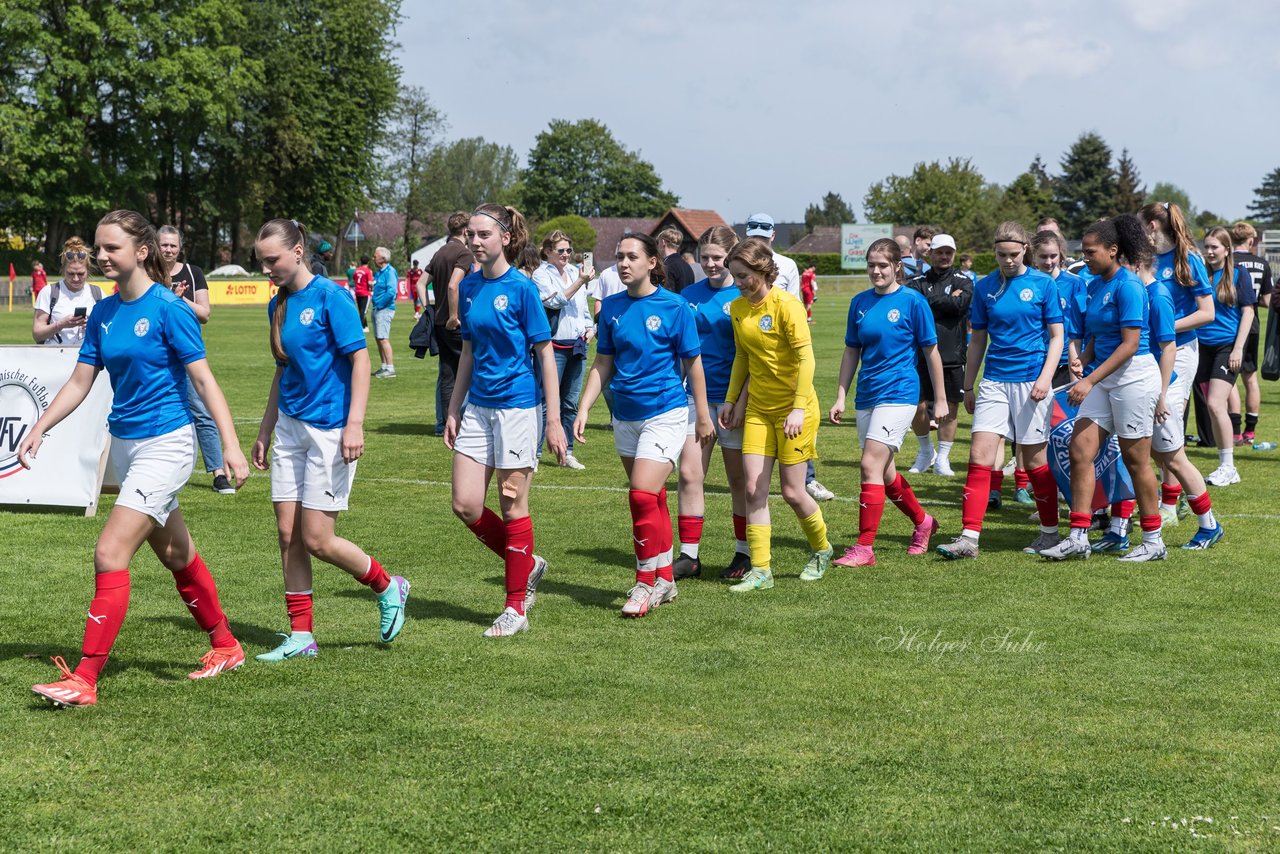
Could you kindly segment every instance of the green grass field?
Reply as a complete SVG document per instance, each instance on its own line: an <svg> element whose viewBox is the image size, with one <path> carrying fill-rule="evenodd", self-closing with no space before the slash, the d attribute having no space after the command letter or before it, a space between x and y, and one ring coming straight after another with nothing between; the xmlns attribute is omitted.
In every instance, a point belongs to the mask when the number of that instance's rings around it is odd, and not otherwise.
<svg viewBox="0 0 1280 854"><path fill-rule="evenodd" d="M297 850L1280 850L1279 587L1269 543L1280 454L1240 452L1241 484L1213 494L1228 538L1210 553L1171 552L1168 562L1128 566L1106 558L1052 565L1018 551L1036 535L1025 509L1011 502L989 517L978 562L905 557L910 523L889 506L878 543L879 566L803 584L795 576L807 555L796 519L779 500L774 506L774 591L738 598L713 578L680 583L680 600L639 621L617 616L634 568L624 479L599 404L579 472L544 466L531 494L538 551L552 563L528 634L500 643L479 636L503 605L502 566L450 513L450 455L433 433L435 365L405 351L411 316L404 308L393 330L400 377L373 385L355 498L338 529L413 583L408 625L392 647L378 645L373 598L339 570L316 564L317 660L246 667L205 684L184 678L207 644L151 554L134 561L132 607L92 710L56 712L37 705L28 686L55 677L49 655L78 659L100 516L0 514L0 849ZM287 627L267 476L258 472L235 498L214 495L202 473L181 496L195 539L219 582L224 606L251 656L270 647ZM219 308L206 332L213 367L230 401L244 448L253 441L271 377L263 310ZM823 506L838 548L856 530L856 431L824 424L819 478L840 497ZM848 297L826 292L816 307L819 394L825 406L833 396ZM723 474L710 479L704 559L721 567L734 548ZM913 483L950 537L958 533L960 483L922 474ZM1260 438L1280 438L1280 394L1266 382ZM0 342L29 343L29 315L0 315ZM1187 520L1166 536L1176 546L1194 532ZM959 470L968 454L964 430L952 458ZM1192 451L1204 472L1217 464L1212 452Z"/></svg>

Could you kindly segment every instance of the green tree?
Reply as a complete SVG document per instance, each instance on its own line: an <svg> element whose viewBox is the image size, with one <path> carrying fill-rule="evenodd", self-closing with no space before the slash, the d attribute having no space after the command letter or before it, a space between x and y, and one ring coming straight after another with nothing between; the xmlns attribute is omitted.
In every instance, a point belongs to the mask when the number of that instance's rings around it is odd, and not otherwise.
<svg viewBox="0 0 1280 854"><path fill-rule="evenodd" d="M445 116L432 104L429 95L421 86L401 87L391 125L385 138L384 179L383 193L385 201L404 215L404 229L401 238L405 246L416 249L413 222L425 223L432 210L425 192L427 185L423 179L427 163L436 146L436 141L446 128Z"/></svg>
<svg viewBox="0 0 1280 854"><path fill-rule="evenodd" d="M940 162L917 163L910 176L891 175L871 186L863 198L863 208L869 222L904 224L936 224L947 230L962 244L971 246L989 242L990 233L983 233L991 209L992 197L982 176L968 158L951 158L944 167Z"/></svg>
<svg viewBox="0 0 1280 854"><path fill-rule="evenodd" d="M1197 213L1186 191L1176 185L1165 182L1159 182L1152 187L1146 198L1146 203L1173 203L1179 206L1188 222L1194 222Z"/></svg>
<svg viewBox="0 0 1280 854"><path fill-rule="evenodd" d="M1115 200L1112 206L1112 214L1129 213L1136 213L1146 202L1146 189L1142 184L1136 165L1130 156L1127 149L1123 149L1117 165L1117 187Z"/></svg>
<svg viewBox="0 0 1280 854"><path fill-rule="evenodd" d="M1265 176L1261 185L1254 190L1254 200L1247 206L1251 215L1263 223L1269 225L1280 224L1280 166Z"/></svg>
<svg viewBox="0 0 1280 854"><path fill-rule="evenodd" d="M1202 233L1215 226L1222 225L1228 227L1231 225L1224 218L1209 210L1205 210L1197 213L1194 218L1193 223Z"/></svg>
<svg viewBox="0 0 1280 854"><path fill-rule="evenodd" d="M1062 172L1055 185L1055 199L1062 211L1064 232L1068 234L1081 234L1088 225L1111 212L1117 194L1117 176L1111 164L1112 151L1098 133L1086 132L1079 137L1061 160Z"/></svg>
<svg viewBox="0 0 1280 854"><path fill-rule="evenodd" d="M543 218L571 213L583 216L623 217L656 217L678 202L678 197L664 190L660 179L652 165L620 144L605 125L593 119L585 119L575 123L555 119L536 139L523 174L522 201L527 213Z"/></svg>
<svg viewBox="0 0 1280 854"><path fill-rule="evenodd" d="M1030 171L1021 174L1004 190L997 205L1004 219L1022 222L1029 229L1033 228L1036 222L1045 217L1057 217L1059 212L1050 189L1041 185L1035 174Z"/></svg>
<svg viewBox="0 0 1280 854"><path fill-rule="evenodd" d="M457 140L434 149L428 157L414 191L421 194L423 208L430 212L445 212L457 210L470 210L485 202L509 203L513 200L519 171L517 155L511 147L488 142L479 136Z"/></svg>
<svg viewBox="0 0 1280 854"><path fill-rule="evenodd" d="M585 218L575 215L563 215L546 221L537 227L530 245L540 248L542 241L547 235L556 230L562 231L568 235L575 251L580 252L591 252L596 244L597 233Z"/></svg>
<svg viewBox="0 0 1280 854"><path fill-rule="evenodd" d="M828 192L824 196L820 205L812 204L807 207L805 214L805 224L807 232L811 232L819 226L837 226L856 223L857 219L850 205L844 201L840 194L833 192Z"/></svg>

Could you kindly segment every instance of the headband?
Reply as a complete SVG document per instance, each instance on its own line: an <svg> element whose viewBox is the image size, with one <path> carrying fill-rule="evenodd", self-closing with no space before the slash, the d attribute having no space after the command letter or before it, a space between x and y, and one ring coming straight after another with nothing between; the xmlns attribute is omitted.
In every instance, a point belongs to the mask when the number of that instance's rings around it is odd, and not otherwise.
<svg viewBox="0 0 1280 854"><path fill-rule="evenodd" d="M478 210L472 212L472 216L484 216L492 220L505 232L509 231L510 227L493 215L484 211Z"/></svg>

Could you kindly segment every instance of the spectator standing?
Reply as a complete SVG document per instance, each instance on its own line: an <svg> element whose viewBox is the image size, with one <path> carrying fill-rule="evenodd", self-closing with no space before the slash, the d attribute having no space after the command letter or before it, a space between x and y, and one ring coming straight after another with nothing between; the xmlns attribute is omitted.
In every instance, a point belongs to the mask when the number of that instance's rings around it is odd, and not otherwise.
<svg viewBox="0 0 1280 854"><path fill-rule="evenodd" d="M372 298L375 340L378 347L381 363L380 369L373 373L373 377L383 379L396 377L392 349L389 340L391 324L395 313L398 284L398 273L391 264L389 248L379 246L375 249L374 260L377 269L373 276Z"/></svg>
<svg viewBox="0 0 1280 854"><path fill-rule="evenodd" d="M328 264L332 261L333 253L333 245L327 241L322 240L317 247L316 251L312 256L310 263L311 272L315 275L329 277L328 268Z"/></svg>
<svg viewBox="0 0 1280 854"><path fill-rule="evenodd" d="M675 227L668 227L657 234L658 249L662 254L666 278L665 287L677 294L695 281L693 270L680 254L680 249L685 236Z"/></svg>
<svg viewBox="0 0 1280 854"><path fill-rule="evenodd" d="M73 237L65 242L62 255L62 279L51 287L43 288L35 298L33 326L33 337L36 343L51 346L79 348L84 338L87 320L97 302L103 298L101 288L87 284L88 249L81 238Z"/></svg>
<svg viewBox="0 0 1280 854"><path fill-rule="evenodd" d="M972 283L976 284L978 280L978 276L972 269L973 263L973 259L971 255L966 253L959 256L960 272L971 280Z"/></svg>
<svg viewBox="0 0 1280 854"><path fill-rule="evenodd" d="M434 324L439 352L439 367L436 388L436 434L442 436L461 358L463 341L460 330L459 285L468 274L475 257L464 241L465 231L470 218L466 212L456 212L447 217L447 242L436 252L428 263L423 291L428 284L432 286L435 296Z"/></svg>
<svg viewBox="0 0 1280 854"><path fill-rule="evenodd" d="M1256 254L1257 244L1257 230L1248 222L1236 222L1231 229L1231 235L1235 248L1231 262L1249 273L1257 299L1257 305L1268 309L1273 286L1270 266L1265 259ZM1261 401L1260 385L1257 373L1259 349L1259 322L1256 310L1246 339L1240 373L1244 381L1245 391L1244 423L1241 438L1243 444L1250 444L1254 442ZM1229 401L1230 419L1234 433L1241 433L1241 404L1238 389L1233 386Z"/></svg>
<svg viewBox="0 0 1280 854"><path fill-rule="evenodd" d="M48 283L47 273L41 261L36 261L33 266L31 277L32 279L32 291L33 305L36 298L47 285Z"/></svg>
<svg viewBox="0 0 1280 854"><path fill-rule="evenodd" d="M915 231L909 245L910 254L904 254L902 261L904 275L908 278L921 275L929 271L930 267L925 258L930 251L932 238L939 232L930 226L920 226ZM901 247L902 242L898 242Z"/></svg>

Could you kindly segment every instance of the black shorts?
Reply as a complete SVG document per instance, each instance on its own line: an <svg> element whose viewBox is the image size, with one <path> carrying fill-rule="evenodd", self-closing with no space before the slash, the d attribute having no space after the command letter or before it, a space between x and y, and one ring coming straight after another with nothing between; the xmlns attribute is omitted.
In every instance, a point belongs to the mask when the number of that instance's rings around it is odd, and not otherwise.
<svg viewBox="0 0 1280 854"><path fill-rule="evenodd" d="M1211 379L1224 381L1231 384L1236 382L1238 374L1230 370L1229 361L1232 344L1228 343L1216 346L1200 341L1199 346L1199 364L1195 380L1196 384L1208 383Z"/></svg>
<svg viewBox="0 0 1280 854"><path fill-rule="evenodd" d="M1255 330L1249 333L1246 340L1243 351L1240 374L1249 374L1257 371L1259 348L1259 332Z"/></svg>
<svg viewBox="0 0 1280 854"><path fill-rule="evenodd" d="M948 402L956 402L963 400L963 383L965 366L961 365L950 366L942 365L945 395ZM926 366L922 364L918 366L921 390L921 400L925 402L932 402L935 396L933 385Z"/></svg>
<svg viewBox="0 0 1280 854"><path fill-rule="evenodd" d="M1064 365L1060 365L1055 371L1052 382L1054 388L1058 388L1073 381L1076 377L1071 373L1069 364Z"/></svg>

